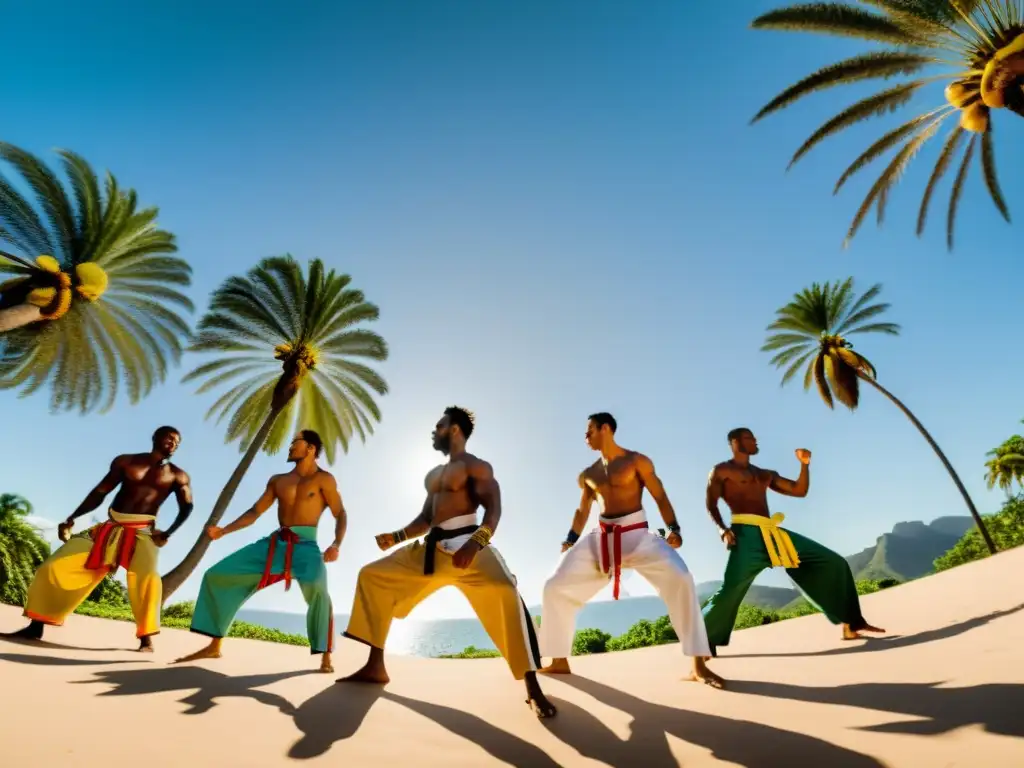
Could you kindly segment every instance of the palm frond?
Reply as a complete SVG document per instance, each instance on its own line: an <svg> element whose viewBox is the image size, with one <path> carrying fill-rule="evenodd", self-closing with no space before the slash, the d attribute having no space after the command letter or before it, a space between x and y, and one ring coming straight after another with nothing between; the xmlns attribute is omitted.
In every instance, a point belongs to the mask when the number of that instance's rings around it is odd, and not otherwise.
<svg viewBox="0 0 1024 768"><path fill-rule="evenodd" d="M841 188L853 175L879 157L897 144L904 138L913 133L937 113L933 111L917 117L911 120L886 134L874 143L847 168L836 183L833 194L837 194Z"/></svg>
<svg viewBox="0 0 1024 768"><path fill-rule="evenodd" d="M993 129L990 124L989 130L982 135L981 144L981 152L983 175L986 185L994 204L1006 221L1010 222L1010 215L998 181L994 151Z"/></svg>
<svg viewBox="0 0 1024 768"><path fill-rule="evenodd" d="M755 19L751 26L756 29L766 29L821 33L900 45L914 45L922 42L922 38L906 27L890 19L853 6L840 3L810 3L787 7L769 12Z"/></svg>
<svg viewBox="0 0 1024 768"><path fill-rule="evenodd" d="M899 51L883 51L858 55L820 69L786 89L759 111L751 121L752 124L812 93L839 85L871 79L913 74L929 64L941 61L933 56Z"/></svg>
<svg viewBox="0 0 1024 768"><path fill-rule="evenodd" d="M964 153L960 168L954 182L951 192L947 215L947 247L951 252L953 248L954 234L956 217L959 209L959 204L977 140L977 134L973 134Z"/></svg>

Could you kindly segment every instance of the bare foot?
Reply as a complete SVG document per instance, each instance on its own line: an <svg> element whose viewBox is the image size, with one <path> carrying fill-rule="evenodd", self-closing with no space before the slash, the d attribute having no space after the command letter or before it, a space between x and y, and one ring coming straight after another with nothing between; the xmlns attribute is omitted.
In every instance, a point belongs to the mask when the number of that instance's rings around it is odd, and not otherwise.
<svg viewBox="0 0 1024 768"><path fill-rule="evenodd" d="M557 714L557 710L553 704L547 699L541 689L535 673L527 673L525 680L528 698L526 700L527 705L532 709L538 719L544 719L553 717ZM562 658L560 661L565 662Z"/></svg>
<svg viewBox="0 0 1024 768"><path fill-rule="evenodd" d="M154 653L154 646L151 637L148 636L140 638L140 645L137 652L148 653Z"/></svg>
<svg viewBox="0 0 1024 768"><path fill-rule="evenodd" d="M322 655L321 664L319 670L320 673L332 673L335 671L332 664L332 661L330 652L326 652Z"/></svg>
<svg viewBox="0 0 1024 768"><path fill-rule="evenodd" d="M849 625L844 623L842 626L842 639L847 640L864 639L860 632L881 633L885 633L886 630L869 625L866 625L859 630L852 630Z"/></svg>
<svg viewBox="0 0 1024 768"><path fill-rule="evenodd" d="M382 684L388 683L390 679L383 664L368 664L349 676L337 679L336 683L359 683Z"/></svg>
<svg viewBox="0 0 1024 768"><path fill-rule="evenodd" d="M568 675L572 674L568 660L564 658L553 658L550 664L537 670L539 673L546 674L551 674Z"/></svg>
<svg viewBox="0 0 1024 768"><path fill-rule="evenodd" d="M6 633L1 636L11 639L42 641L44 625L40 622L32 620L29 625L18 631L11 633Z"/></svg>
<svg viewBox="0 0 1024 768"><path fill-rule="evenodd" d="M724 679L710 670L706 665L707 657L694 657L693 670L690 675L686 680L692 682L699 682L710 686L717 689L723 689L726 687Z"/></svg>
<svg viewBox="0 0 1024 768"><path fill-rule="evenodd" d="M192 654L177 659L172 663L186 663L206 659L216 659L221 658L220 642L216 640L207 646Z"/></svg>

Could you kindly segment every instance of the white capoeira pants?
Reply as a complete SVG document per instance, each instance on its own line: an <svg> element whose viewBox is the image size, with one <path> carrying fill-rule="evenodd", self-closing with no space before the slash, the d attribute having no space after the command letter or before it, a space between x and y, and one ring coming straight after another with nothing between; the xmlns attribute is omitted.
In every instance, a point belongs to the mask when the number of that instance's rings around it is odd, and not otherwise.
<svg viewBox="0 0 1024 768"><path fill-rule="evenodd" d="M682 558L665 540L643 527L624 530L647 522L644 510L611 520L602 516L599 527L582 537L564 555L557 569L545 584L538 640L542 657L567 658L571 655L578 611L623 569L633 569L650 583L667 606L670 621L679 639L683 654L687 656L711 656L710 649L694 580Z"/></svg>

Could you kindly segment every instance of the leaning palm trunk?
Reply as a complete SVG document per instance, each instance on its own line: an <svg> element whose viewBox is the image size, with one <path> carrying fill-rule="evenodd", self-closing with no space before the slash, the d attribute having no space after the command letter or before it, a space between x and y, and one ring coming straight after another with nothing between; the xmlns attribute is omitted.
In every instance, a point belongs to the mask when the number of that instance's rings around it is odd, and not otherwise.
<svg viewBox="0 0 1024 768"><path fill-rule="evenodd" d="M981 517L967 491L953 467L938 445L926 429L905 404L881 385L872 377L858 372L859 378L875 388L901 410L918 429L935 452L945 467L962 496L991 554L996 554L997 550Z"/></svg>
<svg viewBox="0 0 1024 768"><path fill-rule="evenodd" d="M41 308L32 304L24 303L6 309L0 310L0 333L8 332L41 320Z"/></svg>
<svg viewBox="0 0 1024 768"><path fill-rule="evenodd" d="M206 527L217 525L226 511L243 478L260 450L263 446L282 408L272 408L263 424L253 439L241 460L218 497L211 513L194 545L179 564L163 577L163 598L164 602L189 578L204 556L212 541L206 533Z"/></svg>

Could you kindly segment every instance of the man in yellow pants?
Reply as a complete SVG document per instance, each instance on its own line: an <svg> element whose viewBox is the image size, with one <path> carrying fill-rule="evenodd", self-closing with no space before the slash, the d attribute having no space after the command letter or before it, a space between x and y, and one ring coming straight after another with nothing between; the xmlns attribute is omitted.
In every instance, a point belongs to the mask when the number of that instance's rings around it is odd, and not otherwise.
<svg viewBox="0 0 1024 768"><path fill-rule="evenodd" d="M419 516L403 529L375 537L381 550L426 534L425 540L411 543L361 569L346 636L371 647L365 666L338 682L386 684L390 680L385 667L383 651L392 619L406 617L417 604L443 586L455 586L466 596L492 641L505 659L515 679L525 681L528 703L540 719L556 715L556 709L541 691L536 673L540 659L533 622L517 589L516 579L490 541L501 517L500 490L489 463L465 451L465 443L474 430L475 419L465 408L448 407L434 429L433 447L449 457L448 463L438 466L426 476L427 497ZM483 524L477 524L477 507L484 506Z"/></svg>
<svg viewBox="0 0 1024 768"><path fill-rule="evenodd" d="M60 626L104 579L122 566L126 571L129 601L135 618L141 652L153 652L152 636L159 632L162 597L162 583L158 568L158 550L187 519L193 508L189 475L169 461L182 440L176 428L164 426L153 434L151 452L121 455L114 459L107 474L78 507L58 528L59 536L65 543L40 566L29 589L24 614L32 623L8 637L36 640L42 639L44 625ZM119 485L119 490L110 507L108 520L76 535L70 535L75 519L92 511ZM167 531L154 530L159 507L173 492L179 505L178 517Z"/></svg>

